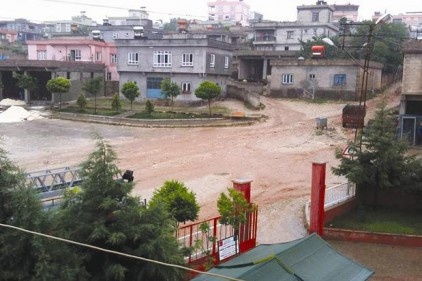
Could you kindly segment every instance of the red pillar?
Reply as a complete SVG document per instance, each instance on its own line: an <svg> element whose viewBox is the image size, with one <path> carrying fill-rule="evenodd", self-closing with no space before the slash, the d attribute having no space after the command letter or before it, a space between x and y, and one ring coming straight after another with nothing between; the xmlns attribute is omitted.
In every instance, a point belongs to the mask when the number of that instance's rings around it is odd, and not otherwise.
<svg viewBox="0 0 422 281"><path fill-rule="evenodd" d="M251 220L250 215L249 213L246 222L240 225L239 232L239 247L240 252L242 252L247 248L246 244L250 239L252 235L251 232L252 228L250 224L251 224ZM243 193L245 198L249 204L250 202L251 204L251 184L252 180L250 179L234 179L233 181L232 179L234 189L239 191Z"/></svg>
<svg viewBox="0 0 422 281"><path fill-rule="evenodd" d="M250 179L236 179L232 180L233 184L233 188L243 193L245 197L246 200L250 203L251 203L251 184L252 180Z"/></svg>
<svg viewBox="0 0 422 281"><path fill-rule="evenodd" d="M322 236L323 232L324 216L324 211L325 189L326 188L325 181L326 167L326 163L312 163L312 182L311 193L310 216L310 225L309 232L312 233L316 232L318 235Z"/></svg>

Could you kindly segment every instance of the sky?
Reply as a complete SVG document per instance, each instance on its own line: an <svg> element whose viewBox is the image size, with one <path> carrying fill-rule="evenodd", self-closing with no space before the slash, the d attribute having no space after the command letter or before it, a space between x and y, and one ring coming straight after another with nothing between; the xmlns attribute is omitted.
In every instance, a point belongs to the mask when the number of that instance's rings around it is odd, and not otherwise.
<svg viewBox="0 0 422 281"><path fill-rule="evenodd" d="M0 10L0 20L13 20L17 18L25 18L31 21L40 22L54 20L70 20L72 16L80 15L81 11L85 11L85 15L93 19L101 24L103 19L107 17L126 16L128 13L128 9L139 9L143 6L149 13L149 18L154 21L162 19L165 23L171 18L180 18L207 20L207 3L217 1L195 0L144 0L140 1L130 0L2 0L2 7ZM333 1L325 0L329 4L349 4L359 5L359 14L360 20L370 19L373 13L377 11L384 13L396 14L410 12L422 12L422 2L418 0L339 0ZM278 21L295 21L297 12L296 7L302 5L314 5L317 0L244 0L244 2L250 5L250 10L255 11L264 15L264 19Z"/></svg>

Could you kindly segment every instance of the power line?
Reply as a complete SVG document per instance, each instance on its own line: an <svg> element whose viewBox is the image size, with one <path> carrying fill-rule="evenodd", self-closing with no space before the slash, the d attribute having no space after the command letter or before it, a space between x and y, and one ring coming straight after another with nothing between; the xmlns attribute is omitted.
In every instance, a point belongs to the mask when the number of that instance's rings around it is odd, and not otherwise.
<svg viewBox="0 0 422 281"><path fill-rule="evenodd" d="M190 268L178 265L166 263L146 258L128 254L111 250L106 249L99 247L62 238L33 231L10 225L0 223L0 226L3 227L20 231L56 240L92 249L104 252L122 256L129 258L140 260L144 261L158 264L170 267L173 267L193 272L212 276L222 278L227 280L242 281L241 279L234 278L225 276L218 274L207 272L205 272Z"/></svg>
<svg viewBox="0 0 422 281"><path fill-rule="evenodd" d="M82 2L65 0L38 0L40 1L56 3L62 3L74 5L78 5L96 7L112 9L123 10L129 10L129 8L113 6L98 4L91 4ZM189 17L208 18L205 16L194 15L188 14L170 13L154 11L146 10L145 11L152 14L158 14L172 16L184 16Z"/></svg>

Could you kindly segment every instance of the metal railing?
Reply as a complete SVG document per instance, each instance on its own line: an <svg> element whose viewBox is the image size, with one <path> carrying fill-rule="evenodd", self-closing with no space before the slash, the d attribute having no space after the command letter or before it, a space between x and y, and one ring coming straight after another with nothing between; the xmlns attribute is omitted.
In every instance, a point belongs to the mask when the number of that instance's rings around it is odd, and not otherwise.
<svg viewBox="0 0 422 281"><path fill-rule="evenodd" d="M324 209L325 210L329 209L333 207L349 200L356 196L356 184L348 182L330 187L325 190ZM308 225L310 222L310 205L312 201L308 200L305 205L305 215Z"/></svg>

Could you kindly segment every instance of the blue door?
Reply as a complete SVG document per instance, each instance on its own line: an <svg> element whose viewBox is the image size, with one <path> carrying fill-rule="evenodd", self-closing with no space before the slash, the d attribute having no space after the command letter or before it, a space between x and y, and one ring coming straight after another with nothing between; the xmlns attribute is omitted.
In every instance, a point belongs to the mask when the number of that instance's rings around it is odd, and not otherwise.
<svg viewBox="0 0 422 281"><path fill-rule="evenodd" d="M164 99L165 97L161 90L161 85L160 87L161 81L164 79L161 77L147 77L147 90L146 97L152 99Z"/></svg>

